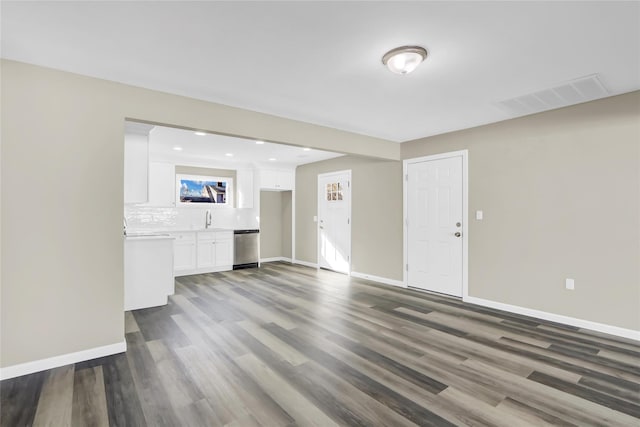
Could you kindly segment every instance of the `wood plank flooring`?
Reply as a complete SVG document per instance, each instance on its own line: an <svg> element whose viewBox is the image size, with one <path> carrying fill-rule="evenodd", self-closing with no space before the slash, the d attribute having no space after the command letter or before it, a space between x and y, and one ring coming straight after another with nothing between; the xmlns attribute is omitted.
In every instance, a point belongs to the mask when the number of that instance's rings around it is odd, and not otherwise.
<svg viewBox="0 0 640 427"><path fill-rule="evenodd" d="M1 382L0 425L5 426L358 426L546 426L640 426L640 345L633 341L471 305L450 298L384 286L326 271L272 262L258 269L180 277L176 283L176 293L164 307L126 312L127 352Z"/></svg>

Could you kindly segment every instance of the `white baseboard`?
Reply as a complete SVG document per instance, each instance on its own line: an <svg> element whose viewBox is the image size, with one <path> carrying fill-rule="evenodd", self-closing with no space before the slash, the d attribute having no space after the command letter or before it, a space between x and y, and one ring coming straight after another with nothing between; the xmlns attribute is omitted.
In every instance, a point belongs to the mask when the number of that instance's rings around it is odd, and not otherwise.
<svg viewBox="0 0 640 427"><path fill-rule="evenodd" d="M124 341L112 344L72 353L57 356L11 366L0 368L0 380L3 380L42 371L84 361L120 353L125 352L127 348L126 341Z"/></svg>
<svg viewBox="0 0 640 427"><path fill-rule="evenodd" d="M317 263L313 263L296 259L292 260L293 264L298 264L309 267L314 268L318 268L318 264Z"/></svg>
<svg viewBox="0 0 640 427"><path fill-rule="evenodd" d="M291 258L283 257L271 257L269 258L262 258L260 259L260 263L277 262L287 262L291 263L292 261L292 259Z"/></svg>
<svg viewBox="0 0 640 427"><path fill-rule="evenodd" d="M352 271L350 275L357 278L368 280L381 283L398 287L406 288L403 282L404 281L392 279L377 276L363 273L355 272Z"/></svg>
<svg viewBox="0 0 640 427"><path fill-rule="evenodd" d="M609 325L590 321L552 313L493 301L475 297L467 296L462 299L465 302L518 314L524 315L541 319L573 326L592 330L634 340L640 341L640 331L633 330Z"/></svg>

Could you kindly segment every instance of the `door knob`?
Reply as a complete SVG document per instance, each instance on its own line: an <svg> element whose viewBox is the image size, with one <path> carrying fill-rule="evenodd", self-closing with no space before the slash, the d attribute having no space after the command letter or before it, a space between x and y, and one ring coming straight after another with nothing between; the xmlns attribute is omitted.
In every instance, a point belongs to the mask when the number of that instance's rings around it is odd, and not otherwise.
<svg viewBox="0 0 640 427"><path fill-rule="evenodd" d="M457 232L453 235L455 235L455 237L461 237L461 233L459 232Z"/></svg>

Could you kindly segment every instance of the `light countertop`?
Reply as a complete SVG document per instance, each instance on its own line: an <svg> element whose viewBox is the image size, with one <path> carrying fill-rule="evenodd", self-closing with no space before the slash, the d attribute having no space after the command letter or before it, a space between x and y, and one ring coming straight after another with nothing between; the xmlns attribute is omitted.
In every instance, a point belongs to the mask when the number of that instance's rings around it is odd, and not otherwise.
<svg viewBox="0 0 640 427"><path fill-rule="evenodd" d="M133 232L128 234L124 236L126 241L149 240L172 240L175 238L167 234L154 233L146 232Z"/></svg>

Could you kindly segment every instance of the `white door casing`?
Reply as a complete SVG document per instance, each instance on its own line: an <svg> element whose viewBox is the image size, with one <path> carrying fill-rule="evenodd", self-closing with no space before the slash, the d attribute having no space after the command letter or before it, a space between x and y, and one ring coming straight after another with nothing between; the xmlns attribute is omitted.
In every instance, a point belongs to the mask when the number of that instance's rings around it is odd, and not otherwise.
<svg viewBox="0 0 640 427"><path fill-rule="evenodd" d="M466 295L467 279L467 248L466 151L404 161L405 163L405 285L459 297Z"/></svg>
<svg viewBox="0 0 640 427"><path fill-rule="evenodd" d="M318 267L349 274L351 269L351 170L322 174L318 174Z"/></svg>

